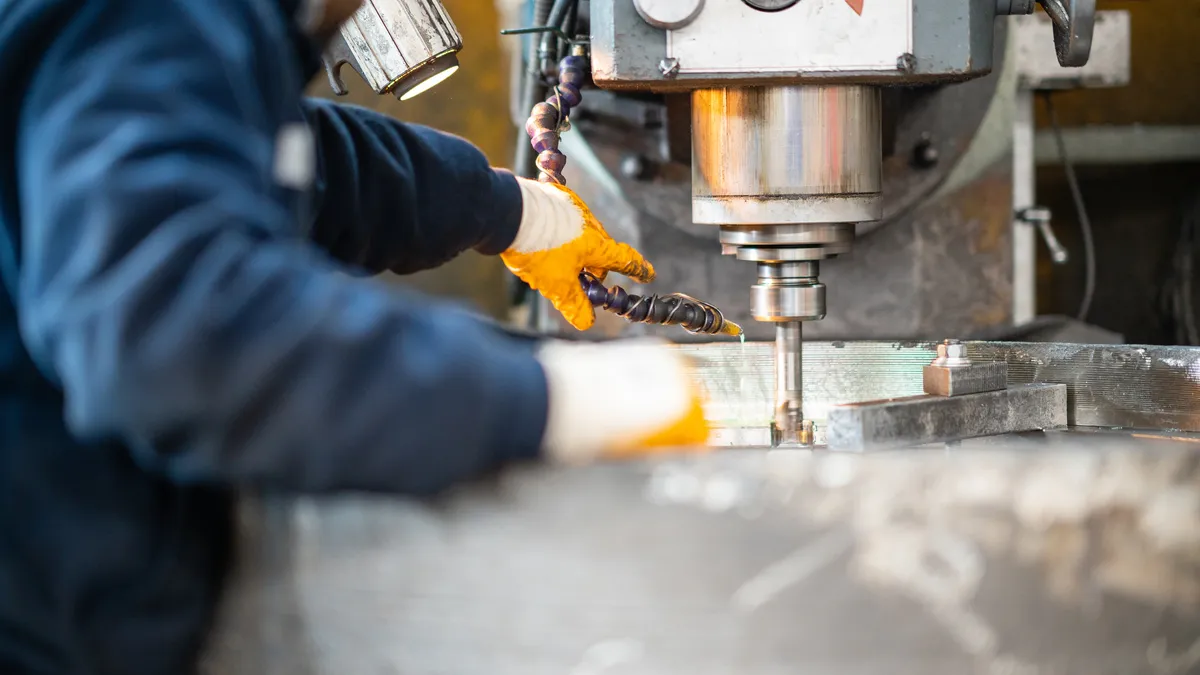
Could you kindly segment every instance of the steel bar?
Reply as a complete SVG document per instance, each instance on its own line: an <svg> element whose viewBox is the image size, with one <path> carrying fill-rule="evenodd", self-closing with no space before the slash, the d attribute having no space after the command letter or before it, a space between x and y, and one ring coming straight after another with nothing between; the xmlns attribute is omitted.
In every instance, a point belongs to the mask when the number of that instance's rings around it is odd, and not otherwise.
<svg viewBox="0 0 1200 675"><path fill-rule="evenodd" d="M933 365L926 366L923 370L923 387L926 394L936 396L959 396L1003 389L1007 386L1007 364L1003 362L981 362L958 367L949 367Z"/></svg>
<svg viewBox="0 0 1200 675"><path fill-rule="evenodd" d="M830 407L827 423L827 445L832 450L865 451L917 446L925 444L1028 431L1062 428L1067 425L1067 405L1066 386L1059 384L1030 384L994 391L951 397L919 396Z"/></svg>

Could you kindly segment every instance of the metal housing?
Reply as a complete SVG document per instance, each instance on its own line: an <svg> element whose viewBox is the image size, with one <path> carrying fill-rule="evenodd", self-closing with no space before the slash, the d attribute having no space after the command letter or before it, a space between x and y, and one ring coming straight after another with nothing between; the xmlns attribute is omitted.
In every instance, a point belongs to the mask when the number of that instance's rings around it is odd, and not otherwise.
<svg viewBox="0 0 1200 675"><path fill-rule="evenodd" d="M632 2L591 2L591 48L594 81L603 88L675 91L721 86L729 83L760 84L805 82L903 84L965 80L991 72L995 31L996 2L990 0L955 3L956 12L947 12L944 0L889 0L875 5L890 18L898 5L910 6L908 32L889 29L887 24L868 24L869 17L849 16L834 26L856 33L856 49L862 52L862 39L875 44L871 34L857 35L861 31L877 31L879 48L856 60L836 47L848 38L831 31L809 47L793 33L804 24L798 17L819 11L848 10L845 0L807 0L785 10L763 14L755 29L766 34L729 35L728 17L715 15L724 12L755 12L740 2L708 3L695 20L676 35L652 26L640 17ZM686 59L703 54L689 49L688 45L701 42L718 57L740 59L717 69L696 70ZM821 68L813 57L820 51L828 62ZM768 57L785 67L753 68L765 65ZM910 44L910 52L897 51L903 44ZM759 45L749 52L738 45ZM716 20L710 21L705 17L712 11ZM886 63L882 50L890 49ZM737 62L745 64L747 69L737 69ZM856 30L856 19L865 25Z"/></svg>

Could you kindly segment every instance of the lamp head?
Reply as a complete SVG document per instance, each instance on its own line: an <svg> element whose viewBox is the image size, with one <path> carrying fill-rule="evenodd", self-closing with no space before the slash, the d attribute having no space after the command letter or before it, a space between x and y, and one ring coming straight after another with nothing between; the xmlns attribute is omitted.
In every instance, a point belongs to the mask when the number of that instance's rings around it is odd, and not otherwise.
<svg viewBox="0 0 1200 675"><path fill-rule="evenodd" d="M328 43L323 59L332 89L338 95L346 94L347 90L340 76L340 68L348 63L377 94L391 93L404 101L432 88L452 75L459 67L457 56L462 47L461 37L442 4L437 0L327 0L326 12L331 22L341 12L343 19Z"/></svg>

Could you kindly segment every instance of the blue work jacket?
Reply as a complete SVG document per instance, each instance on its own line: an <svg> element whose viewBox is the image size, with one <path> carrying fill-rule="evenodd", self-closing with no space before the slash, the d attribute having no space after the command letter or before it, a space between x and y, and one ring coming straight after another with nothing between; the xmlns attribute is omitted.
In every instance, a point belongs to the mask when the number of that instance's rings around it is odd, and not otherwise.
<svg viewBox="0 0 1200 675"><path fill-rule="evenodd" d="M7 0L0 4L0 462L0 673L178 675L192 670L229 563L232 495L239 488L316 493L346 490L425 494L508 462L537 456L547 411L546 380L528 345L511 342L472 316L366 278L384 270L406 273L437 265L468 249L499 254L514 238L523 205L515 177L489 167L483 154L464 140L359 109L303 98L302 89L319 68L318 51L295 26L295 0Z"/></svg>

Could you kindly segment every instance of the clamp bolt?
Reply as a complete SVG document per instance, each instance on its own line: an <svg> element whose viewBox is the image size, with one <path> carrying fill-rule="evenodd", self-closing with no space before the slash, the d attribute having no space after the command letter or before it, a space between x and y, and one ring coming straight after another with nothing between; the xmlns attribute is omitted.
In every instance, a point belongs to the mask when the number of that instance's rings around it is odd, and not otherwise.
<svg viewBox="0 0 1200 675"><path fill-rule="evenodd" d="M672 79L678 75L680 68L680 61L676 58L672 57L670 58L665 58L660 61L659 68L660 71L665 78Z"/></svg>
<svg viewBox="0 0 1200 675"><path fill-rule="evenodd" d="M954 339L947 339L937 346L937 356L934 360L931 365L950 368L961 367L971 365L971 361L967 356L966 347L960 340Z"/></svg>

